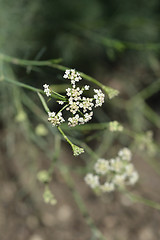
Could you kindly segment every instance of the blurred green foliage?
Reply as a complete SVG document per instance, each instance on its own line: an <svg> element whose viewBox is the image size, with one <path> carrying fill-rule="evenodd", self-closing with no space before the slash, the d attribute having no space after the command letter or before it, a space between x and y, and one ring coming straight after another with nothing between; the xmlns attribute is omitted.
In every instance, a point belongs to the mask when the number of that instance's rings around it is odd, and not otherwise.
<svg viewBox="0 0 160 240"><path fill-rule="evenodd" d="M149 1L145 0L138 1L116 0L72 0L68 1L64 0L19 0L15 1L5 0L0 0L0 52L12 56L8 62L0 57L0 105L1 113L0 120L3 142L6 152L6 156L10 156L9 163L14 171L12 164L14 155L20 159L19 163L26 161L26 166L21 166L20 174L31 168L36 175L40 168L44 169L43 165L52 170L48 173L54 175L55 166L59 169L66 183L69 187L80 210L96 236L95 228L87 212L71 177L73 172L83 175L91 168L95 159L105 156L109 157L115 155L115 151L122 146L130 146L137 158L138 162L143 159L144 170L147 163L160 175L159 153L160 149L158 145L160 124L158 96L160 89L160 72L159 68L160 36L160 2L156 0ZM29 91L38 88L42 90L43 83L51 84L53 89L59 93L64 92L68 85L62 77L63 73L55 67L43 65L39 60L57 59L62 58L62 65L76 69L96 78L101 83L120 91L120 95L110 101L107 97L103 108L95 110L93 123L75 128L70 128L64 124L62 128L66 134L74 142L85 149L85 154L82 154L81 161L72 161L71 149L60 145L61 141L57 129L48 124L46 114L35 91ZM124 133L113 133L108 130L108 122L118 120L124 127ZM54 197L48 187L45 186L44 198L46 202L55 203ZM160 209L152 201L131 197L136 201ZM45 184L51 180L45 169L40 176ZM50 101L48 105L51 111L56 111L56 104ZM37 60L36 64L32 62L20 60L16 62L16 58ZM61 150L65 157L59 157ZM27 154L20 149L21 144ZM29 89L20 88L27 85ZM69 163L64 161L69 157ZM57 63L49 60L50 64ZM42 152L45 157L40 156ZM144 180L142 175L142 185ZM66 69L62 66L61 70Z"/></svg>
<svg viewBox="0 0 160 240"><path fill-rule="evenodd" d="M145 0L141 1L136 0L134 1L101 0L77 1L79 0L71 1L60 0L58 1L50 0L46 1L42 0L27 1L23 0L18 0L15 2L7 0L0 0L0 45L1 51L7 54L30 59L42 57L46 59L51 58L62 58L65 64L87 69L94 67L94 65L100 63L105 60L107 62L119 60L119 57L123 57L125 52L129 56L133 54L131 50L154 50L155 54L159 53L160 46L159 43L160 32L159 15L160 4L158 0L149 1ZM144 51L139 54L144 55ZM137 55L138 53L133 53Z"/></svg>
<svg viewBox="0 0 160 240"><path fill-rule="evenodd" d="M160 46L159 41L160 33L159 14L160 4L158 0L149 1L145 0L125 1L109 0L69 1L61 0L57 1L51 0L46 1L42 0L27 1L23 0L18 0L14 2L7 0L0 0L0 51L6 54L24 59L33 59L37 60L62 58L63 65L75 68L96 77L100 77L101 81L105 84L111 83L115 87L119 86L122 93L126 98L129 98L145 87L154 82L155 78L159 77L159 54ZM19 80L25 83L30 83L34 86L41 88L45 82L52 84L58 83L63 80L61 74L57 75L57 71L47 68L33 67L28 67L24 70L18 67L18 71L14 66L14 73ZM133 115L129 111L129 118L137 130L143 128L147 123L146 119L140 115L145 105L139 104L139 109L135 103L135 107L132 111ZM140 121L135 123L133 116L139 116ZM3 66L3 71L10 75L9 69L5 70L6 66ZM107 106L110 112L114 112L113 108ZM109 119L101 115L104 121ZM117 108L115 113L112 117L117 115ZM97 118L102 114L97 113ZM121 113L119 117L121 120Z"/></svg>

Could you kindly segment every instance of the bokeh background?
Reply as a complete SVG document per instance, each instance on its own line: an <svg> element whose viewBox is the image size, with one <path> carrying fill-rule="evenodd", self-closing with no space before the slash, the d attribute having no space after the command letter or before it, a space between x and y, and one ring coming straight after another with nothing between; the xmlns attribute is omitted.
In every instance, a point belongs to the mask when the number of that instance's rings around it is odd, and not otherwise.
<svg viewBox="0 0 160 240"><path fill-rule="evenodd" d="M74 68L95 78L102 83L120 91L120 95L112 100L107 100L102 109L97 109L92 123L102 123L116 120L122 123L126 130L124 134L110 133L108 129L94 130L72 130L64 128L69 137L87 149L87 153L75 159L72 154L70 147L63 141L58 159L62 166L67 166L75 184L75 190L71 189L55 163L51 188L58 202L56 206L50 206L44 203L43 198L44 186L36 180L37 171L44 169L48 169L56 148L56 137L61 138L57 131L49 126L46 114L36 93L19 87L0 78L0 137L1 141L0 168L0 180L1 184L0 197L0 239L5 240L96 240L100 239L88 227L74 198L74 191L78 192L84 201L88 210L96 225L108 240L122 240L126 239L135 240L160 240L160 232L159 223L160 219L159 210L146 206L141 203L134 203L119 193L109 194L103 197L97 197L86 185L83 180L85 172L90 169L92 161L92 151L102 157L108 158L114 156L121 147L127 146L132 149L134 157L133 161L140 175L140 182L130 190L138 195L156 202L160 202L160 189L159 185L160 177L159 149L160 133L160 96L160 2L156 0L149 1L145 0L138 1L96 0L81 1L51 0L19 0L15 1L5 0L0 0L0 53L14 57L29 60L38 60L57 59L61 64L70 68ZM39 88L45 83L54 85L57 91L64 91L63 72L53 68L28 66L24 67L5 62L0 57L0 76L4 75L11 79ZM55 109L55 105L50 103L50 108Z"/></svg>

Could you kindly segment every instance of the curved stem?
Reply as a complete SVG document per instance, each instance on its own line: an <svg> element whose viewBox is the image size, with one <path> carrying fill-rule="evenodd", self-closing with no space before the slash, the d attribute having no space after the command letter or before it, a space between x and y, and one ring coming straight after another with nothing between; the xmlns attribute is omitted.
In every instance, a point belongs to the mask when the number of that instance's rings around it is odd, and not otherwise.
<svg viewBox="0 0 160 240"><path fill-rule="evenodd" d="M36 88L26 84L13 80L6 77L4 77L4 81L17 85L17 86L25 88L31 90L35 92L40 92L44 94L44 91L41 89Z"/></svg>
<svg viewBox="0 0 160 240"><path fill-rule="evenodd" d="M102 240L106 240L106 238L104 236L96 226L93 220L90 216L82 198L80 194L74 189L76 189L73 178L72 178L68 168L63 164L58 165L60 171L64 179L72 194L77 206L79 209L85 221L90 228L94 237L96 237L96 239Z"/></svg>
<svg viewBox="0 0 160 240"><path fill-rule="evenodd" d="M54 92L52 93L58 97L58 99L66 100L66 97L52 90L50 91Z"/></svg>
<svg viewBox="0 0 160 240"><path fill-rule="evenodd" d="M147 206L149 206L158 210L160 210L160 203L158 203L148 199L142 197L131 193L126 191L122 192L133 202L141 203Z"/></svg>
<svg viewBox="0 0 160 240"><path fill-rule="evenodd" d="M68 138L65 134L60 127L60 126L57 127L58 129L65 139L71 146L72 148L73 144Z"/></svg>
<svg viewBox="0 0 160 240"><path fill-rule="evenodd" d="M68 104L67 104L62 108L60 110L57 114L61 112L68 106L70 105Z"/></svg>
<svg viewBox="0 0 160 240"><path fill-rule="evenodd" d="M50 66L53 64L51 63L56 63L60 61L60 59L50 60L41 61L29 60L20 59L9 56L5 54L0 53L0 59L2 59L4 61L9 62L13 64L24 66Z"/></svg>
<svg viewBox="0 0 160 240"><path fill-rule="evenodd" d="M46 66L50 67L63 71L64 71L69 68L64 66L63 66L56 63L56 60L37 61L33 61L20 59L11 57L7 55L0 53L0 59L2 59L4 61L9 62L13 64L24 66ZM79 72L83 78L95 84L100 87L105 91L109 98L110 100L113 97L118 95L119 91L117 90L104 85L95 79L81 72Z"/></svg>

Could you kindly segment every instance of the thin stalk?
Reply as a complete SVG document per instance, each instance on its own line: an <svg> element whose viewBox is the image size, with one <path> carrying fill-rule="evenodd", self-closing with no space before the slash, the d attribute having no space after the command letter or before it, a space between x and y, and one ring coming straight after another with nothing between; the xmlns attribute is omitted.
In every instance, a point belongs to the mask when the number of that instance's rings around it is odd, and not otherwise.
<svg viewBox="0 0 160 240"><path fill-rule="evenodd" d="M90 124L88 123L84 125L78 125L73 128L69 128L72 130L76 130L75 129L79 131L86 130L86 131L93 130L102 130L108 128L109 123L94 123ZM65 129L66 129L68 125L65 124L64 123L62 128Z"/></svg>
<svg viewBox="0 0 160 240"><path fill-rule="evenodd" d="M8 77L3 77L3 79L1 79L1 80L17 85L17 86L25 88L35 92L39 92L40 93L45 94L43 90L41 89L36 88L26 84L16 81L12 79L6 78ZM53 92L53 96L51 97L55 97L56 99L63 100L64 102L64 98L66 101L66 98L64 96L53 91L51 92Z"/></svg>
<svg viewBox="0 0 160 240"><path fill-rule="evenodd" d="M90 228L93 234L93 236L100 240L106 240L106 239L102 234L97 228L93 220L90 216L82 198L80 194L74 189L76 189L73 178L72 178L68 168L63 164L59 164L58 166L61 173L66 183L70 190L77 205L85 221Z"/></svg>
<svg viewBox="0 0 160 240"><path fill-rule="evenodd" d="M58 93L53 90L50 91L54 92L52 93L58 97L58 99L65 100L66 100L66 97Z"/></svg>
<svg viewBox="0 0 160 240"><path fill-rule="evenodd" d="M38 95L41 101L44 108L47 113L50 112L50 111L43 97L40 93L37 92Z"/></svg>
<svg viewBox="0 0 160 240"><path fill-rule="evenodd" d="M51 176L53 174L54 168L60 154L61 146L61 140L59 135L55 135L55 140L54 149L53 158L52 158L50 167L48 171L49 175Z"/></svg>
<svg viewBox="0 0 160 240"><path fill-rule="evenodd" d="M11 57L7 55L0 53L0 59L4 60L2 61L10 62L10 63L22 66L46 66L50 67L63 71L64 71L69 68L58 64L51 60L41 61L33 61L20 59ZM83 78L95 84L103 89L107 94L110 100L113 97L118 95L119 91L112 88L106 86L101 83L95 79L81 72L79 72Z"/></svg>
<svg viewBox="0 0 160 240"><path fill-rule="evenodd" d="M58 113L62 112L65 108L69 106L69 104L66 104L63 108L62 107Z"/></svg>
<svg viewBox="0 0 160 240"><path fill-rule="evenodd" d="M73 144L68 138L62 130L60 126L57 127L60 132L65 139L71 146L72 148Z"/></svg>
<svg viewBox="0 0 160 240"><path fill-rule="evenodd" d="M0 53L0 59L7 62L17 65L26 66L50 66L53 64L51 63L56 63L60 61L60 59L55 59L54 61L54 59L42 61L28 60L20 59L9 56L5 54Z"/></svg>
<svg viewBox="0 0 160 240"><path fill-rule="evenodd" d="M59 125L58 127L57 127L60 132L69 144L71 145L74 157L75 156L77 156L84 152L84 149L79 147L79 146L76 145L72 143L64 133L60 127Z"/></svg>
<svg viewBox="0 0 160 240"><path fill-rule="evenodd" d="M133 202L141 203L147 206L154 208L158 210L160 210L160 203L158 203L148 199L142 197L131 193L129 192L123 192L127 197L128 198Z"/></svg>
<svg viewBox="0 0 160 240"><path fill-rule="evenodd" d="M144 89L132 97L129 101L133 101L138 98L141 97L139 98L143 98L143 100L144 100L150 97L154 94L160 90L160 79L156 80L158 81L155 81Z"/></svg>
<svg viewBox="0 0 160 240"><path fill-rule="evenodd" d="M151 107L147 106L149 105L144 103L145 107L146 108L142 109L143 113L149 120L150 121L156 126L158 127L156 128L160 128L160 118L158 114L154 111L153 111Z"/></svg>
<svg viewBox="0 0 160 240"><path fill-rule="evenodd" d="M26 84L13 80L6 77L4 77L4 81L17 85L17 86L25 88L35 92L39 92L43 93L45 92L41 89L36 88Z"/></svg>
<svg viewBox="0 0 160 240"><path fill-rule="evenodd" d="M148 43L150 42L144 43L138 43L126 41L121 41L117 39L109 38L105 36L101 35L100 34L88 29L84 31L84 27L83 30L83 35L90 39L94 40L95 42L100 43L107 47L113 48L118 51L123 51L125 49L133 49L138 51L151 50L159 50L160 48L160 43ZM78 28L78 29L80 33L81 28ZM77 29L77 26L76 27Z"/></svg>

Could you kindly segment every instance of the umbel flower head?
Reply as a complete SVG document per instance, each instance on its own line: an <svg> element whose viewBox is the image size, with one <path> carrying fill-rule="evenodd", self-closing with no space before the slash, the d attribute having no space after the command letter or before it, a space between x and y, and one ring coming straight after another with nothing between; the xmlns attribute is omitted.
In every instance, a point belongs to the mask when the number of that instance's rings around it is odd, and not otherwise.
<svg viewBox="0 0 160 240"><path fill-rule="evenodd" d="M102 89L93 89L93 97L86 97L85 94L90 88L90 86L86 85L82 87L77 86L77 83L82 80L80 74L73 69L67 69L64 74L63 78L70 81L71 86L70 87L66 89L66 97L62 96L62 98L56 102L63 107L61 109L58 113L52 112L48 112L48 121L51 122L52 126L58 126L62 124L65 120L62 115L63 110L70 112L70 115L67 120L68 124L71 127L75 127L73 126L84 124L91 120L93 116L93 108L100 107L101 107L104 102L104 100L105 96L101 90ZM49 98L52 94L52 91L46 83L42 86L44 87L44 91Z"/></svg>
<svg viewBox="0 0 160 240"><path fill-rule="evenodd" d="M123 188L127 185L133 185L137 182L139 177L138 173L135 169L133 164L130 162L132 157L132 155L131 151L127 148L123 148L118 152L118 156L109 160L103 159L102 158L98 159L94 166L94 172L96 173L89 173L85 176L84 180L95 192L100 193L111 192L117 189Z"/></svg>

